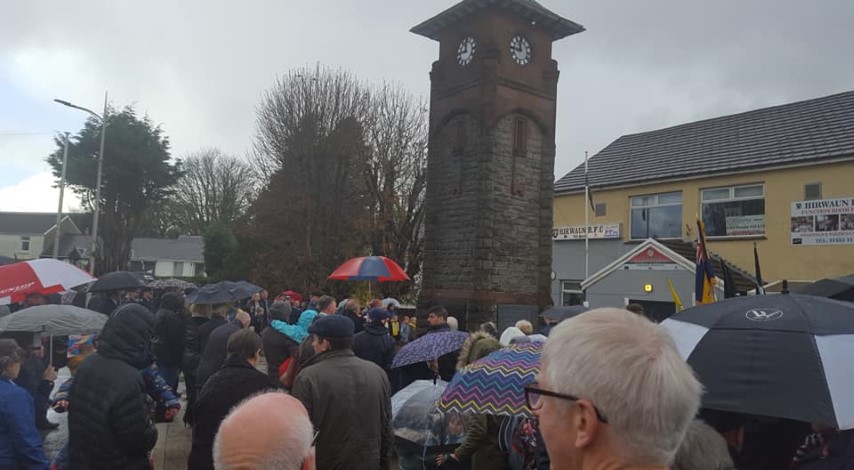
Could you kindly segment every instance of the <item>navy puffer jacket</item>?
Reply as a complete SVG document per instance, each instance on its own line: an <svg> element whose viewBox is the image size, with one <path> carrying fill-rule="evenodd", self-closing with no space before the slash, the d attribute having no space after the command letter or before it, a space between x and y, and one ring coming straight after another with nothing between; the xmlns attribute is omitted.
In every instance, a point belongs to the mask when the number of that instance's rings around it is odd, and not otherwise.
<svg viewBox="0 0 854 470"><path fill-rule="evenodd" d="M79 365L70 393L69 419L70 455L71 468L90 469L149 469L148 453L157 442L157 431L151 419L145 396L144 382L140 370L151 364L150 342L154 332L154 317L146 308L136 304L128 304L116 310L104 327L98 339L98 350Z"/></svg>

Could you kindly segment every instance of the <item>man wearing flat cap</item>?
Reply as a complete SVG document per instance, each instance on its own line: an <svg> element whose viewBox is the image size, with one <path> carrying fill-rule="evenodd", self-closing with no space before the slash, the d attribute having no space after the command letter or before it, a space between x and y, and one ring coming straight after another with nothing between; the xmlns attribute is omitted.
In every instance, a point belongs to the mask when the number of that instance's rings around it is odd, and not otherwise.
<svg viewBox="0 0 854 470"><path fill-rule="evenodd" d="M292 395L303 403L318 434L316 442L316 470L337 470L342 469L365 470L390 469L390 454L393 443L391 420L391 389L386 373L376 364L357 358L352 351L355 326L351 319L341 315L331 315L317 318L308 330L315 355L298 374L292 389Z"/></svg>

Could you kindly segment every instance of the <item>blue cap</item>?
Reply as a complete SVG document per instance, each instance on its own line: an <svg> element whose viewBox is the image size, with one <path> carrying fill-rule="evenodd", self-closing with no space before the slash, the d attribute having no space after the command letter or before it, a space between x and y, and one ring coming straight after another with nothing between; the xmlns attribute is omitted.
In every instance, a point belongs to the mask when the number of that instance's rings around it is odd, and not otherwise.
<svg viewBox="0 0 854 470"><path fill-rule="evenodd" d="M341 338L352 337L354 334L355 326L352 320L345 316L341 315L324 315L318 317L309 328L308 332L323 338Z"/></svg>
<svg viewBox="0 0 854 470"><path fill-rule="evenodd" d="M391 318L391 313L387 309L376 307L378 308L373 308L369 310L366 314L369 319L373 321L384 321Z"/></svg>

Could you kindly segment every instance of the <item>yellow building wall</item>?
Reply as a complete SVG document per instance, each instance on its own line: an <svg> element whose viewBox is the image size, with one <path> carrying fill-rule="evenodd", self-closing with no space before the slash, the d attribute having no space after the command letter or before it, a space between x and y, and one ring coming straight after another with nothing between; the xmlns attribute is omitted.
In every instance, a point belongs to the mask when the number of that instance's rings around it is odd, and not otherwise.
<svg viewBox="0 0 854 470"><path fill-rule="evenodd" d="M758 244L763 280L767 282L784 279L793 280L813 280L828 277L835 277L854 273L854 245L791 245L791 202L804 200L804 185L808 183L822 183L822 199L854 197L854 161L736 174L732 175L654 184L609 190L593 191L594 203L607 203L607 214L598 218L590 211L589 224L621 224L621 235L624 241L630 240L630 197L677 191L682 191L683 209L682 213L683 239L688 239L686 223L691 229L691 240L696 238L696 219L700 211L700 190L724 186L758 183L765 184L765 236L751 239L713 239L708 241L708 249L750 273L754 271L753 242ZM585 198L583 193L566 195L556 195L554 205L554 227L584 225Z"/></svg>

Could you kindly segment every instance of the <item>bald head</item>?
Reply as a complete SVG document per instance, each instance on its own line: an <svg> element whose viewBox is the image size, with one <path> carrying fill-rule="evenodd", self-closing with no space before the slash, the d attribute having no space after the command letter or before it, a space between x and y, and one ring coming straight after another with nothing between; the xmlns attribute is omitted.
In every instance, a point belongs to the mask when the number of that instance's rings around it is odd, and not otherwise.
<svg viewBox="0 0 854 470"><path fill-rule="evenodd" d="M239 321L243 328L248 328L251 322L251 316L246 312L242 310L238 310L237 314L235 315L235 319Z"/></svg>
<svg viewBox="0 0 854 470"><path fill-rule="evenodd" d="M314 469L313 454L310 453L313 436L313 427L306 410L300 401L282 392L269 392L248 399L231 411L220 426L215 440L213 453L214 465L217 470L281 469L288 470Z"/></svg>

